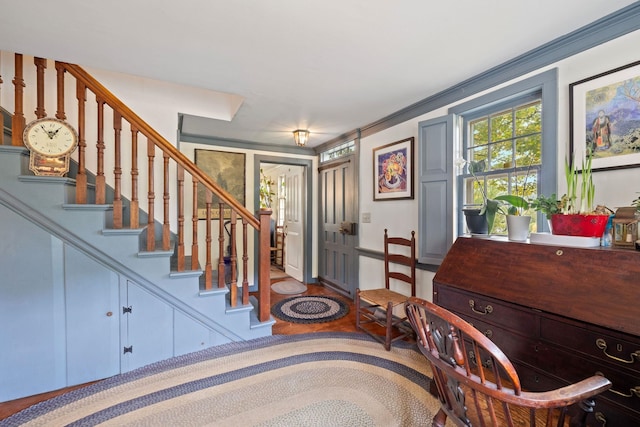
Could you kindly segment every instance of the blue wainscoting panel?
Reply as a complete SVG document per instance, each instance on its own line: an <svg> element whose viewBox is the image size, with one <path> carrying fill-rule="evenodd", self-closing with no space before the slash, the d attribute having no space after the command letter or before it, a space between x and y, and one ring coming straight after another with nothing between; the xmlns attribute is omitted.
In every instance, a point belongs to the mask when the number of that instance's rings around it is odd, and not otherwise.
<svg viewBox="0 0 640 427"><path fill-rule="evenodd" d="M0 271L2 275L0 283L0 341L2 348L0 352L0 401L10 400L27 395L32 395L66 386L64 364L58 363L65 353L57 350L56 341L58 337L64 337L64 305L59 303L63 293L63 281L54 277L52 258L54 250L53 246L62 247L61 243L40 228L25 220L4 206L0 205Z"/></svg>

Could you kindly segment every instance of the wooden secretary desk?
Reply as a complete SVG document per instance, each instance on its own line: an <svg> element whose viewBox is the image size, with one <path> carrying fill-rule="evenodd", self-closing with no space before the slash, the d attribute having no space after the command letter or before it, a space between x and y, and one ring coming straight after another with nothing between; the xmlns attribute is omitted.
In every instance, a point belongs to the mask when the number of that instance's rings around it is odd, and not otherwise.
<svg viewBox="0 0 640 427"><path fill-rule="evenodd" d="M612 388L596 398L596 406L588 421L591 426L640 426L640 252L625 249L583 248L510 242L504 240L461 237L454 243L434 277L434 302L454 312L482 331L500 347L516 366L524 388L534 391L547 390L581 380L596 373L601 373L613 383Z"/></svg>

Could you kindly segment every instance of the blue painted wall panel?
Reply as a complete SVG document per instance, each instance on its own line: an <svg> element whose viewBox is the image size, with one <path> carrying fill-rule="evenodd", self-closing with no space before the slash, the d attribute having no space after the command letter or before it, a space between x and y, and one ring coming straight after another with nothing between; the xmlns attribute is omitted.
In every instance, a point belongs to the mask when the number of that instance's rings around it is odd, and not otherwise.
<svg viewBox="0 0 640 427"><path fill-rule="evenodd" d="M2 274L0 281L0 340L2 346L0 353L0 401L10 400L20 396L35 394L65 386L64 379L64 363L60 365L60 355L55 344L57 338L64 337L64 325L60 320L64 315L64 307L59 305L62 281L60 277L54 277L52 258L62 245L57 243L45 232L6 208L0 204L0 270Z"/></svg>

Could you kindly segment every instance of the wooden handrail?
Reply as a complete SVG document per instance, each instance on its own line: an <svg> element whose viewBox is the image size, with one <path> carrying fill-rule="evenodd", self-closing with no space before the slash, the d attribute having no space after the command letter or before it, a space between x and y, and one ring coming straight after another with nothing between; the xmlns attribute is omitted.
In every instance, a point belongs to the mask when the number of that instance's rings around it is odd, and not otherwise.
<svg viewBox="0 0 640 427"><path fill-rule="evenodd" d="M194 177L207 188L219 196L220 199L230 206L255 229L259 229L260 225L258 219L225 190L214 181L205 173L194 165L184 154L179 151L168 141L127 106L99 82L78 65L60 62L64 69L92 90L99 98L103 100L112 108L120 113L123 118L133 125L148 138L149 138Z"/></svg>

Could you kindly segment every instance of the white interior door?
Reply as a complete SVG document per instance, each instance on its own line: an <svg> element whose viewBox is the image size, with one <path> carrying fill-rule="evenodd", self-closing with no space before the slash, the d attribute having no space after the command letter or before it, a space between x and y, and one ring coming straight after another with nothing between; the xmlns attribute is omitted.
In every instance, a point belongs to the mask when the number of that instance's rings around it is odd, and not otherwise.
<svg viewBox="0 0 640 427"><path fill-rule="evenodd" d="M284 230L285 240L285 273L299 281L303 281L304 243L303 245L304 216L303 201L305 200L304 187L304 167L300 166L286 166L285 179L285 189L286 193Z"/></svg>

